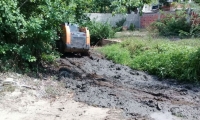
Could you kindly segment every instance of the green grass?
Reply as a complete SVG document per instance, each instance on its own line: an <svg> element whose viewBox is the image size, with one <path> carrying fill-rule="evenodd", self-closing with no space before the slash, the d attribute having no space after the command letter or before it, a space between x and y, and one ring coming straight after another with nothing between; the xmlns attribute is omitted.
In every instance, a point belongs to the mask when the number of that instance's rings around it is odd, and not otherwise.
<svg viewBox="0 0 200 120"><path fill-rule="evenodd" d="M100 50L107 55L106 56L106 57L113 60L114 62L119 63L125 65L129 65L132 59L131 60L131 55L129 51L127 49L123 48L121 48L120 44L112 44L114 45L107 46Z"/></svg>
<svg viewBox="0 0 200 120"><path fill-rule="evenodd" d="M122 39L125 41L119 44L115 44L108 46L102 47L100 51L105 54L107 58L112 60L117 63L130 66L131 68L146 71L150 73L150 74L154 74L159 76L163 78L175 78L179 80L186 81L190 81L194 82L200 81L200 40L196 39L188 39L175 41L171 41L163 38L153 39L137 37L127 37Z"/></svg>

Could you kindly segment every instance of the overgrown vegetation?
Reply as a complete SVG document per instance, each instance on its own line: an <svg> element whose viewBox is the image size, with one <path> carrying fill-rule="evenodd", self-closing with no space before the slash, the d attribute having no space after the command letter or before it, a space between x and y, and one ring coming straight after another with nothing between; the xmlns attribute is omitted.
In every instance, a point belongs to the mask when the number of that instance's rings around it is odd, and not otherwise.
<svg viewBox="0 0 200 120"><path fill-rule="evenodd" d="M60 31L60 24L64 22L81 22L88 19L84 14L88 9L84 9L85 5L89 3L89 1L78 0L76 1L67 1L59 0L55 1L49 0L25 0L27 1L21 0L1 0L0 3L1 8L0 9L0 61L1 67L0 65L0 70L6 70L23 71L27 72L33 70L37 71L41 66L41 62L51 62L55 60L55 58L59 57L59 53L56 51L55 42L58 38L57 32ZM80 3L81 1L81 5L77 5Z"/></svg>
<svg viewBox="0 0 200 120"><path fill-rule="evenodd" d="M163 36L170 38L177 38L182 40L175 41L171 41L167 39L156 39L154 36L154 40L150 39L153 36L149 36L146 38L136 38L138 37L125 38L125 41L119 44L115 44L110 46L103 47L101 50L108 58L118 63L130 66L131 68L146 71L152 74L157 75L162 78L175 78L183 81L200 82L200 41L194 38L199 38L200 36L200 21L199 12L195 12L187 11L183 8L184 9L176 11L170 14L168 13L161 13L161 19L153 23L148 29L154 35L158 35L156 32ZM195 11L199 10L197 5L194 10ZM189 39L185 40L182 38L192 38L194 39Z"/></svg>
<svg viewBox="0 0 200 120"><path fill-rule="evenodd" d="M152 29L149 29L155 31L155 29L157 29L160 35L167 36L179 36L181 30L182 31L187 33L189 32L191 27L190 24L191 23L188 23L186 18L187 14L186 15L184 11L177 11L177 12L169 14L170 13L163 13L163 15L164 17L156 22L155 22L151 25Z"/></svg>
<svg viewBox="0 0 200 120"><path fill-rule="evenodd" d="M152 74L158 75L162 78L174 78L185 81L196 81L194 82L200 81L200 48L199 50L200 45L200 41L193 39L178 41L170 41L166 39L162 40L163 39L159 39L151 40L142 38L130 37L132 38L128 38L128 40L123 42L119 44L114 44L110 46L103 47L101 50L106 56L109 59L111 59L116 62L119 63L130 66L131 68L146 71Z"/></svg>
<svg viewBox="0 0 200 120"><path fill-rule="evenodd" d="M162 18L161 19L157 21L152 24L151 25L149 31L153 32L157 31L160 35L165 36L177 36L181 38L195 38L200 37L200 20L199 22L200 17L199 17L198 13L189 11L187 11L183 9L183 10L176 11L175 13L170 13L172 14L167 13L163 13L161 14Z"/></svg>
<svg viewBox="0 0 200 120"><path fill-rule="evenodd" d="M103 39L110 38L114 37L114 35L118 29L119 28L113 29L113 28L108 22L104 23L97 22L93 21L89 21L83 26L87 26L89 28L90 32L91 44L94 45L99 42L99 41Z"/></svg>
<svg viewBox="0 0 200 120"><path fill-rule="evenodd" d="M24 3L24 1L12 0L1 0L0 3L1 8L0 9L0 54L1 70L8 70L13 68L18 69L24 70L28 68L36 69L42 60L47 61L51 61L57 57L58 53L56 53L54 47L54 43L57 38L57 31L59 26L61 22L69 20L69 21L73 19L73 16L68 12L72 10L61 0L54 2L46 0L42 0L38 1L32 0L27 3L31 4ZM28 9L29 7L35 9Z"/></svg>
<svg viewBox="0 0 200 120"><path fill-rule="evenodd" d="M144 1L140 0L136 1L130 0L87 0L87 1L90 5L88 6L87 4L88 9L89 7L89 12L96 13L115 13L113 14L118 13L131 13L132 11L137 12L137 7L140 8L145 4L149 4L151 1L155 1L153 0L142 0Z"/></svg>
<svg viewBox="0 0 200 120"><path fill-rule="evenodd" d="M114 2L120 2L117 0L113 0L109 1L105 0L57 0L1 0L0 3L0 40L0 70L2 70L29 71L38 69L42 62L51 62L55 60L59 55L55 49L55 42L58 38L58 34L60 30L60 23L67 22L78 23L82 25L88 22L89 20L85 13L92 12L111 12L120 7L112 4ZM116 33L108 23L103 24L94 22L93 21L88 23L93 43L101 39L111 37ZM134 8L137 6L141 6L143 3L139 4L130 4L126 6L127 9Z"/></svg>
<svg viewBox="0 0 200 120"><path fill-rule="evenodd" d="M134 31L135 27L133 23L131 23L129 29L132 31Z"/></svg>
<svg viewBox="0 0 200 120"><path fill-rule="evenodd" d="M113 8L115 9L111 12L116 13L123 13L121 12L130 14L133 10L136 14L138 11L137 7L138 8L141 8L138 10L140 10L139 12L141 13L143 5L146 4L148 4L152 2L156 2L153 0L136 0L138 1L132 0L112 0L111 4L112 8Z"/></svg>
<svg viewBox="0 0 200 120"><path fill-rule="evenodd" d="M117 22L116 23L116 29L118 29L118 31L122 31L123 26L126 20L126 18L123 18Z"/></svg>

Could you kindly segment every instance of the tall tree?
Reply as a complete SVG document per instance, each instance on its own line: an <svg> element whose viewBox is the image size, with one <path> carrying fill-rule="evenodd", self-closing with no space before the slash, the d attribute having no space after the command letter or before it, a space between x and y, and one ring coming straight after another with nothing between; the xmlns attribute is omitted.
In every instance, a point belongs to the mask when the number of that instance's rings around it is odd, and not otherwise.
<svg viewBox="0 0 200 120"><path fill-rule="evenodd" d="M152 0L115 0L112 2L112 6L114 6L115 10L114 9L114 13L123 13L121 12L131 13L131 11L137 11L137 8L141 8L139 9L141 10L144 4L147 4L152 2Z"/></svg>
<svg viewBox="0 0 200 120"><path fill-rule="evenodd" d="M55 40L58 38L57 34L57 30L59 30L61 23L66 21L73 22L77 21L74 19L77 13L75 4L72 3L68 4L63 0L0 0L0 41L0 64L9 62L10 68L16 67L20 67L25 70L25 66L35 66L42 62L40 60L49 61L54 59L58 55L54 48L55 44ZM82 14L86 10L83 8L80 10ZM0 70L5 66L0 65Z"/></svg>
<svg viewBox="0 0 200 120"><path fill-rule="evenodd" d="M73 7L74 13L76 22L82 23L80 22L83 22L86 18L87 20L87 15L86 17L85 13L89 12L92 7L92 0L68 0L68 5L74 6Z"/></svg>
<svg viewBox="0 0 200 120"><path fill-rule="evenodd" d="M111 4L113 0L93 0L93 8L91 9L93 13L94 12L98 12L103 13L112 12L113 8L111 5Z"/></svg>

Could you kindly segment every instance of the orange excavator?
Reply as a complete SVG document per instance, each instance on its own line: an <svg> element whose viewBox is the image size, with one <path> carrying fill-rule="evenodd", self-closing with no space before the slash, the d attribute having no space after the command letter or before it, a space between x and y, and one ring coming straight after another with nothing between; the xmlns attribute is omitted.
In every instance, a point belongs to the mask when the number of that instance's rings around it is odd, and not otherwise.
<svg viewBox="0 0 200 120"><path fill-rule="evenodd" d="M76 24L73 24L65 23L63 24L62 25L62 32L60 36L60 38L57 42L57 47L59 51L59 52L64 53L66 52L77 53L89 54L90 44L90 34L88 29L86 28L88 27L84 27L78 28L80 27Z"/></svg>

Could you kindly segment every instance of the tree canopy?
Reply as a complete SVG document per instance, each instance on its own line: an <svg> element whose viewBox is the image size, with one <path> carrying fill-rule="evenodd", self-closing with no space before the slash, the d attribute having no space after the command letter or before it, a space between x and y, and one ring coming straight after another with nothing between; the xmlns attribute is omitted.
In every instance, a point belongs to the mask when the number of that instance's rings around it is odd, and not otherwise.
<svg viewBox="0 0 200 120"><path fill-rule="evenodd" d="M114 6L115 10L114 12L121 13L121 12L125 12L130 13L132 11L134 11L138 9L136 8L140 8L140 11L145 3L146 4L147 4L151 2L153 0L115 0L113 1L112 2L112 6Z"/></svg>
<svg viewBox="0 0 200 120"><path fill-rule="evenodd" d="M131 11L135 11L138 9L136 8L141 8L143 5L147 3L147 4L151 2L153 0L92 0L92 2L90 2L94 5L91 6L90 12L108 13L130 13Z"/></svg>
<svg viewBox="0 0 200 120"><path fill-rule="evenodd" d="M84 13L93 12L124 12L128 11L133 10L137 7L141 7L144 3L148 3L150 1L140 0L0 0L0 55L0 64L3 64L9 62L8 66L1 66L0 69L14 68L16 66L23 69L27 66L33 66L37 65L42 61L51 61L56 58L58 54L55 50L55 42L58 38L57 32L60 28L60 24L64 22L76 22L80 23L87 18Z"/></svg>
<svg viewBox="0 0 200 120"><path fill-rule="evenodd" d="M1 8L0 9L0 63L2 64L10 61L7 67L5 65L0 67L10 68L16 68L12 66L17 66L23 68L28 65L29 66L34 66L35 64L39 64L41 60L52 60L56 57L55 46L55 41L58 37L56 32L59 28L61 23L67 21L75 21L74 18L75 12L73 4L67 5L65 1L61 0L30 0L1 0L0 3Z"/></svg>

